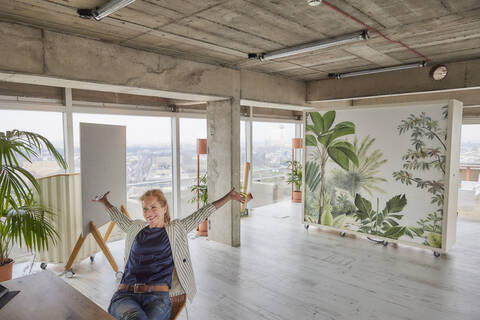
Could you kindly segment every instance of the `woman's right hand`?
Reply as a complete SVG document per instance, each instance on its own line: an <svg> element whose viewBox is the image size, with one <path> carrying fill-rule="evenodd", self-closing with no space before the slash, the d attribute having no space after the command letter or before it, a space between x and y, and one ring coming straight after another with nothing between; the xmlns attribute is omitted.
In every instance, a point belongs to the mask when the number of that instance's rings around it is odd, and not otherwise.
<svg viewBox="0 0 480 320"><path fill-rule="evenodd" d="M105 203L108 202L107 196L110 192L111 191L107 191L105 194L101 195L99 195L93 198L92 201L95 202Z"/></svg>

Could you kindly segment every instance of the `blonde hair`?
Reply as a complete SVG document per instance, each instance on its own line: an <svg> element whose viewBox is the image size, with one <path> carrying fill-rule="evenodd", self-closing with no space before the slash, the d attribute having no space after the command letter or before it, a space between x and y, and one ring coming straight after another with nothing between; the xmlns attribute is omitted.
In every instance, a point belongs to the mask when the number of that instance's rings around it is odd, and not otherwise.
<svg viewBox="0 0 480 320"><path fill-rule="evenodd" d="M163 192L159 189L153 189L145 192L139 199L142 201L144 201L146 197L154 197L158 200L159 204L163 207L166 207L166 212L164 216L164 220L165 224L169 224L171 220L170 215L168 204Z"/></svg>

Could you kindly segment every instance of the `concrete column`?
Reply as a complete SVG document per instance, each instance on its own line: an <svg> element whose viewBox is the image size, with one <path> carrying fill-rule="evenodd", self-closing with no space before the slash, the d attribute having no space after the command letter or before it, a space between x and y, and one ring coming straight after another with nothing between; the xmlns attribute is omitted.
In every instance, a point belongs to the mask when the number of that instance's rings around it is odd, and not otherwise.
<svg viewBox="0 0 480 320"><path fill-rule="evenodd" d="M172 158L172 208L174 218L179 218L181 211L181 204L180 197L181 199L180 180L180 156L179 121L179 117L171 117L171 136Z"/></svg>
<svg viewBox="0 0 480 320"><path fill-rule="evenodd" d="M72 97L72 88L64 88L64 98L65 112L62 113L63 119L64 145L64 157L66 160L68 166L67 173L75 173L74 152L73 129Z"/></svg>
<svg viewBox="0 0 480 320"><path fill-rule="evenodd" d="M208 173L208 187L209 201L213 201L223 196L234 187L240 191L240 106L239 99L232 99L213 102L209 102L207 106L207 127L208 149L207 167ZM208 239L227 244L235 247L240 245L240 206L238 202L230 202L219 210L209 218L209 222Z"/></svg>

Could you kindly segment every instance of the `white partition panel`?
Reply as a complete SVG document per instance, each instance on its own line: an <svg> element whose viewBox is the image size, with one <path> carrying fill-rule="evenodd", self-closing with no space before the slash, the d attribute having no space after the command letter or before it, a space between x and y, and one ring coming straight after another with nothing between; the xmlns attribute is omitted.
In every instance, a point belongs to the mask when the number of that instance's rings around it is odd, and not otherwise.
<svg viewBox="0 0 480 320"><path fill-rule="evenodd" d="M89 224L92 220L98 228L110 221L109 217L102 205L91 201L96 195L110 190L109 200L112 204L119 206L126 203L126 126L92 124L90 123L80 123L81 172L83 227L83 235L88 234L90 230Z"/></svg>
<svg viewBox="0 0 480 320"><path fill-rule="evenodd" d="M307 113L305 118L304 197L303 220L305 224L313 224L357 234L363 234L380 240L396 242L427 248L440 252L446 252L455 242L460 135L462 115L462 103L457 101L367 106L353 109L331 110Z"/></svg>

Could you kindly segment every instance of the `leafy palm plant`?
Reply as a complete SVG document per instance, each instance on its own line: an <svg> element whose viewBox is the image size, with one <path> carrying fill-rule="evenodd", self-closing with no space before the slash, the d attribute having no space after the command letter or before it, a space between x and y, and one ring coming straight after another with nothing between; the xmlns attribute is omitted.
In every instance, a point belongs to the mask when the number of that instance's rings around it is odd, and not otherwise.
<svg viewBox="0 0 480 320"><path fill-rule="evenodd" d="M310 161L306 161L305 168L305 180L306 184L311 192L315 192L317 188L321 181L320 167L316 162Z"/></svg>
<svg viewBox="0 0 480 320"><path fill-rule="evenodd" d="M200 201L201 205L202 206L206 205L208 201L208 193L207 176L207 172L205 172L200 178L198 184L192 185L189 190L193 193L194 193L194 197L190 200L190 203L194 203L198 200Z"/></svg>
<svg viewBox="0 0 480 320"><path fill-rule="evenodd" d="M356 194L355 201L355 205L357 208L355 215L355 219L360 222L361 225L359 231L369 234L385 237L393 239L397 239L404 235L407 235L413 239L413 233L418 232L412 228L400 225L399 222L402 218L404 214L398 214L403 210L407 203L407 200L404 194L395 196L388 200L383 210L379 210L378 197L377 200L377 210L372 209L372 204L367 199L363 198L360 194Z"/></svg>
<svg viewBox="0 0 480 320"><path fill-rule="evenodd" d="M293 184L294 185L294 189L295 191L299 191L301 190L302 180L302 166L299 161L289 161L288 160L287 165L293 170L287 173L288 178L286 182L289 184Z"/></svg>
<svg viewBox="0 0 480 320"><path fill-rule="evenodd" d="M306 134L306 145L317 149L317 155L316 159L320 165L320 204L318 222L320 225L325 202L326 184L325 186L326 174L325 170L328 159L331 159L344 170L348 170L351 162L358 167L358 159L353 146L350 142L338 138L355 133L355 125L351 122L347 121L341 122L333 126L336 114L336 111L328 111L323 116L318 112L314 112L308 113L311 119L313 124L306 126L306 131L313 134Z"/></svg>
<svg viewBox="0 0 480 320"><path fill-rule="evenodd" d="M433 212L428 214L427 218L417 221L417 235L424 238L425 244L434 247L440 247L442 242L442 223L444 199L445 182L443 178L446 171L446 157L447 149L446 145L447 135L447 131L440 125L439 121L435 120L424 112L417 115L411 114L406 120L402 120L401 124L397 128L400 135L409 132L411 144L413 148L409 148L403 158L403 169L392 173L395 180L407 185L415 184L418 189L424 189L431 194L431 204L436 205L437 209ZM421 173L421 171L430 172L435 172L443 177L439 179L427 178L429 176ZM446 120L448 116L448 109L445 107L442 113L442 118Z"/></svg>
<svg viewBox="0 0 480 320"><path fill-rule="evenodd" d="M377 149L370 152L370 149L376 138L371 138L367 135L360 144L356 136L353 143L354 151L358 158L358 167L353 167L346 171L337 169L332 172L332 181L335 181L337 186L348 191L354 197L362 189L367 192L370 196L373 196L373 191L384 193L385 192L382 188L378 187L378 183L387 181L386 179L376 176L380 173L379 168L388 161L382 157L384 156L381 150Z"/></svg>
<svg viewBox="0 0 480 320"><path fill-rule="evenodd" d="M25 131L13 130L0 133L0 265L10 263L9 253L13 245L17 244L21 247L24 241L26 247L30 250L47 250L51 240L54 244L59 237L51 222L51 216L55 213L50 209L41 205L33 195L42 193L35 177L27 170L20 166L20 161L32 162L32 158L38 157L45 148L56 160L62 168L66 169L66 162L49 141L41 135Z"/></svg>

